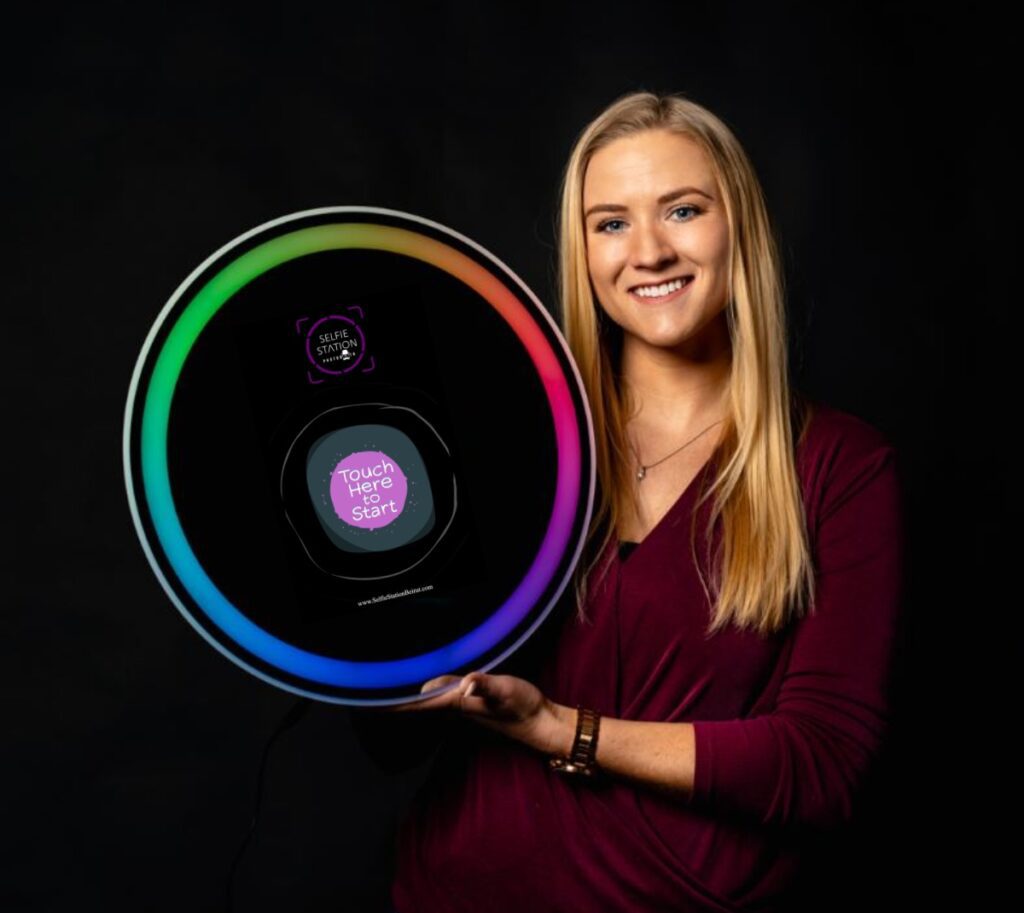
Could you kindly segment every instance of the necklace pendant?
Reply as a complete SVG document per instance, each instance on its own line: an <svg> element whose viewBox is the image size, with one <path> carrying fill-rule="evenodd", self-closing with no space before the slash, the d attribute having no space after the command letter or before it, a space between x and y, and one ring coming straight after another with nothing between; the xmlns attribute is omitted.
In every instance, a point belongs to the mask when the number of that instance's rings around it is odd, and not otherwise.
<svg viewBox="0 0 1024 913"><path fill-rule="evenodd" d="M636 477L638 481L642 481L646 474L646 467L640 466L637 472Z"/></svg>

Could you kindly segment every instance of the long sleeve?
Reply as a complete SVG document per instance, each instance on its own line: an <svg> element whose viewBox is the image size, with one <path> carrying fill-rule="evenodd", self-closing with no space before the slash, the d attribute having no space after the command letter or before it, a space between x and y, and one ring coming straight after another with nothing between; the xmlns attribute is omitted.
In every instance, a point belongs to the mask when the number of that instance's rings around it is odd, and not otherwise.
<svg viewBox="0 0 1024 913"><path fill-rule="evenodd" d="M897 451L877 432L867 439L839 445L821 461L820 479L813 481L818 508L808 515L816 567L816 602L814 612L796 623L774 706L743 720L693 720L696 741L695 784L688 806L755 818L763 824L831 829L851 819L860 789L879 752L888 727L890 682L903 598L904 523Z"/></svg>

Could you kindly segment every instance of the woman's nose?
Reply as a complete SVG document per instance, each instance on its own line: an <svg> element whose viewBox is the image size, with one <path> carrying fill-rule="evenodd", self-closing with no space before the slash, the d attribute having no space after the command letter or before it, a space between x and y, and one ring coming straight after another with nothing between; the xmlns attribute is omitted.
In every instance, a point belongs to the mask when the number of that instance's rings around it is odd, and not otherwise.
<svg viewBox="0 0 1024 913"><path fill-rule="evenodd" d="M634 266L656 270L671 262L676 258L676 254L668 240L658 228L641 228L633 233L633 247L631 254Z"/></svg>

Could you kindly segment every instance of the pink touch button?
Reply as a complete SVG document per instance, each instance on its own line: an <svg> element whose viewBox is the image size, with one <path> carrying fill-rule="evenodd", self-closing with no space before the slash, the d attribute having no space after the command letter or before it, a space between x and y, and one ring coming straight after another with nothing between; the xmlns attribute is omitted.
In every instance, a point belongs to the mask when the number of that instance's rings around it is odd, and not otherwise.
<svg viewBox="0 0 1024 913"><path fill-rule="evenodd" d="M401 514L405 506L408 488L407 478L396 462L381 451L360 451L351 454L337 464L332 473L330 485L330 495L335 512L341 520L355 527L365 529L377 529L388 525Z"/></svg>

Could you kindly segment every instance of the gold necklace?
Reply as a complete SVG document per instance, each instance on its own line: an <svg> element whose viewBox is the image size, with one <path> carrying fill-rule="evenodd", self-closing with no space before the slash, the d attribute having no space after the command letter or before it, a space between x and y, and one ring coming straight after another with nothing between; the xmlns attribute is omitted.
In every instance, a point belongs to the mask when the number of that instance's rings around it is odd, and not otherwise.
<svg viewBox="0 0 1024 913"><path fill-rule="evenodd" d="M714 426L720 424L724 419L714 422L693 438L662 459L654 463L646 465L642 464L638 454L631 440L629 442L637 459L638 469L636 475L638 482L643 481L649 469L658 465L676 454L699 438Z"/></svg>

